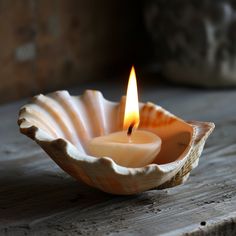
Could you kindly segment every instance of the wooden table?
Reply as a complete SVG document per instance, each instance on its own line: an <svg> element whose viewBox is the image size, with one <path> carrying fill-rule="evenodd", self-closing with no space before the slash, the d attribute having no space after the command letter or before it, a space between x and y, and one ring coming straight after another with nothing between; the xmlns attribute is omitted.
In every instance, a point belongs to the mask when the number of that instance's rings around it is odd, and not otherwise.
<svg viewBox="0 0 236 236"><path fill-rule="evenodd" d="M205 90L158 86L142 87L141 94L142 100L149 100L159 104L175 114L187 120L213 121L216 125L216 129L208 140L198 167L192 172L187 184L170 189L149 191L133 196L113 196L96 190L76 181L65 173L32 141L19 133L16 123L19 107L27 101L21 101L1 106L0 111L1 122L0 127L0 137L1 141L0 152L0 235L166 235L236 235L236 94L236 90ZM98 86L94 84L85 85L91 88L97 88L102 90L107 98L114 100L118 100L124 90L118 85L102 83ZM80 94L85 86L72 90L72 94Z"/></svg>

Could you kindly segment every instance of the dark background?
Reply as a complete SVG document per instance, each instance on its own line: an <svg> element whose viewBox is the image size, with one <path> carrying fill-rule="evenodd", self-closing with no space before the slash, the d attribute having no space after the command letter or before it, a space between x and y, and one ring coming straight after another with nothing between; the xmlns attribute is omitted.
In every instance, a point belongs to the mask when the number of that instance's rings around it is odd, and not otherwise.
<svg viewBox="0 0 236 236"><path fill-rule="evenodd" d="M176 84L196 86L214 87L235 85L236 51L234 44L236 37L234 31L236 27L235 4L233 0L198 0L166 0L139 1L129 0L112 1L106 0L97 1L89 0L0 0L0 99L1 103L55 90L71 88L87 81L95 81L116 79L126 84L130 68L134 64L142 83L149 83L150 77L155 83L160 79L167 81L171 81Z"/></svg>
<svg viewBox="0 0 236 236"><path fill-rule="evenodd" d="M144 65L148 61L150 52L150 44L146 43L148 39L145 30L142 13L143 1L114 1L104 0L100 1L84 0L56 0L52 1L42 0L39 1L35 0L0 0L0 101L4 102L35 94L41 92L46 92L78 85L82 82L90 80L109 79L118 75L126 74L128 77L128 72L133 63L138 67Z"/></svg>

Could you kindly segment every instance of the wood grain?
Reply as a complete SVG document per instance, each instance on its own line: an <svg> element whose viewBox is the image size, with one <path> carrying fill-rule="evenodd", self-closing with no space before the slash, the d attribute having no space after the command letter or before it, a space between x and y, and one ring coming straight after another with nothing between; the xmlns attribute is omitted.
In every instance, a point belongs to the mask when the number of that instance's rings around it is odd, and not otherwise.
<svg viewBox="0 0 236 236"><path fill-rule="evenodd" d="M236 114L236 110L232 104L236 99L236 92L232 90L205 91L193 89L158 87L150 86L142 88L142 93L140 97L157 103L185 119L194 120L212 121L216 123L216 128L206 145L198 167L192 173L186 184L170 189L149 191L135 196L114 196L100 192L74 180L61 170L55 164L38 146L18 132L16 121L18 110L25 101L10 104L0 107L0 114L1 119L0 128L0 215L0 235L163 235L167 236L184 235L236 235ZM121 85L104 82L98 85L94 84L95 88L101 89L110 100L118 100L122 93ZM87 84L71 91L75 94L80 94L85 87L93 87L93 84Z"/></svg>

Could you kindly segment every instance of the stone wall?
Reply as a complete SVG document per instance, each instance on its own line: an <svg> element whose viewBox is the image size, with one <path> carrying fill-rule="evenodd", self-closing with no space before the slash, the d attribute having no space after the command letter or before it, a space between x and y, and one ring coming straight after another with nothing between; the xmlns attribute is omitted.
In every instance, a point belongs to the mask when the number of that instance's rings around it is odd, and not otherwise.
<svg viewBox="0 0 236 236"><path fill-rule="evenodd" d="M147 29L152 40L156 63L160 65L164 77L176 83L180 83L197 86L214 87L229 87L236 86L236 46L235 42L236 36L236 0L154 0L149 0L146 5L145 16Z"/></svg>

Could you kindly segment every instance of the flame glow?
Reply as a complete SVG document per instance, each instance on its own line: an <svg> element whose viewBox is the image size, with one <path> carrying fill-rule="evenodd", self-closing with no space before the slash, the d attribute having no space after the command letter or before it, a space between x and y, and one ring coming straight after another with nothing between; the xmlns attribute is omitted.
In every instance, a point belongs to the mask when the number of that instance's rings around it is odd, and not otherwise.
<svg viewBox="0 0 236 236"><path fill-rule="evenodd" d="M136 76L135 71L133 65L130 73L128 85L127 90L126 99L125 112L124 117L123 128L124 130L128 130L130 126L133 126L133 128L137 128L139 124L139 109L138 96L137 87Z"/></svg>

